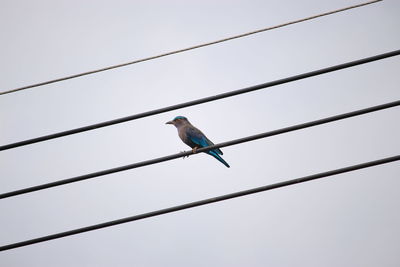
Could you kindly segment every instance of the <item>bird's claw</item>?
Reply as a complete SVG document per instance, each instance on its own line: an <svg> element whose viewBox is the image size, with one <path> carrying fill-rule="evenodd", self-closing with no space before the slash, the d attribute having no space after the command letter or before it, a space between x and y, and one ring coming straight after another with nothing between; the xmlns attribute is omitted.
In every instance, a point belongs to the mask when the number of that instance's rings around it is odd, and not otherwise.
<svg viewBox="0 0 400 267"><path fill-rule="evenodd" d="M184 157L183 155L183 159L185 159L185 157L189 157L189 155L185 155ZM180 153L185 153L185 151L181 151Z"/></svg>
<svg viewBox="0 0 400 267"><path fill-rule="evenodd" d="M194 147L192 150L192 154L196 154L197 152L198 147ZM183 158L184 160L187 156L188 159L189 155L184 155ZM186 151L182 151L179 153L186 153Z"/></svg>

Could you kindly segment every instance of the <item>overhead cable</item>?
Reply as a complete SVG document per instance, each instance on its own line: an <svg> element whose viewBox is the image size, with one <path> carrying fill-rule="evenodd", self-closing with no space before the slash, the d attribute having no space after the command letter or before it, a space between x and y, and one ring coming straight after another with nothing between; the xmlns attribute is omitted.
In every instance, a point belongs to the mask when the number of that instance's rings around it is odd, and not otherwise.
<svg viewBox="0 0 400 267"><path fill-rule="evenodd" d="M0 251L3 251L52 240L96 230L121 224L144 219L178 211L214 203L248 195L262 192L287 186L306 182L339 174L388 163L400 160L400 155L399 155L363 163L342 168L319 173L277 183L255 188L206 199L172 207L154 211L133 216L111 221L58 233L24 241L2 246L0 246Z"/></svg>
<svg viewBox="0 0 400 267"><path fill-rule="evenodd" d="M351 67L379 60L399 55L400 53L400 49L397 50L369 57L348 62L317 70L312 71L281 79L245 88L236 90L207 97L178 104L141 113L129 116L107 121L73 129L43 136L25 140L0 146L0 151L36 143L45 141L70 135L92 130L117 124L167 112L174 110L205 103L254 91L303 79Z"/></svg>
<svg viewBox="0 0 400 267"><path fill-rule="evenodd" d="M84 76L101 72L126 66L167 56L180 53L191 50L212 45L232 40L263 32L274 29L279 28L317 18L348 10L372 4L383 0L375 0L355 5L339 9L316 15L301 19L289 22L274 26L261 29L222 39L186 48L157 55L128 62L98 69L81 73L68 76L47 81L25 86L5 91L0 92L0 95L7 94L19 91L41 86L63 81Z"/></svg>
<svg viewBox="0 0 400 267"><path fill-rule="evenodd" d="M197 153L204 152L217 148L225 147L247 142L276 135L298 130L323 124L348 118L357 116L368 113L390 108L400 105L400 100L392 102L367 108L341 114L292 126L241 138L221 143L211 146L197 149ZM32 192L63 185L85 180L118 172L141 167L175 159L194 154L191 150L184 152L162 157L113 168L74 177L26 188L0 194L0 199L11 197Z"/></svg>

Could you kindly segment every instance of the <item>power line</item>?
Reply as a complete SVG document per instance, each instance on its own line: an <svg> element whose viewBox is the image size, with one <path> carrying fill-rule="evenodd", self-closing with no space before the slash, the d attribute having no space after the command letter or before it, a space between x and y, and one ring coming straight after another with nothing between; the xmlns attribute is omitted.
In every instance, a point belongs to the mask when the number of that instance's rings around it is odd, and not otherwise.
<svg viewBox="0 0 400 267"><path fill-rule="evenodd" d="M390 108L400 105L400 100L396 101L371 107L337 115L313 121L271 131L258 134L233 140L221 143L211 146L197 149L197 152L204 152L212 149L234 145L259 139L294 131L319 125L348 118L357 116L368 113ZM6 198L28 193L72 183L110 174L118 172L141 167L175 159L187 156L192 155L192 151L187 151L185 152L179 153L127 165L100 171L48 183L0 194L0 199Z"/></svg>
<svg viewBox="0 0 400 267"><path fill-rule="evenodd" d="M261 84L224 93L178 104L141 113L129 116L107 121L73 129L52 134L25 140L0 146L0 151L27 145L45 141L70 135L92 130L117 124L163 113L178 109L201 104L246 93L278 85L319 75L355 66L379 60L390 57L396 56L400 54L400 50L393 51L373 56L344 63L325 68L320 69L273 81Z"/></svg>
<svg viewBox="0 0 400 267"><path fill-rule="evenodd" d="M165 53L124 63L98 69L81 73L68 76L47 81L25 86L1 92L0 91L0 95L7 94L19 91L41 86L63 81L105 71L122 67L126 66L167 56L188 51L191 50L208 46L228 41L271 30L310 20L329 15L348 10L372 4L383 0L375 0L355 5L339 9L316 15L293 21L274 26L261 29L250 32L245 33L210 42L201 44L186 48Z"/></svg>
<svg viewBox="0 0 400 267"><path fill-rule="evenodd" d="M11 244L2 246L0 247L0 251L8 250L16 248L56 239L68 236L79 234L86 232L100 229L117 225L130 222L144 219L191 208L210 204L231 199L275 189L295 184L302 183L322 178L344 173L392 162L400 160L400 155L390 157L341 168L298 178L264 186L219 196L198 201L163 209L137 215L116 220L106 222L81 228L58 233L37 238Z"/></svg>

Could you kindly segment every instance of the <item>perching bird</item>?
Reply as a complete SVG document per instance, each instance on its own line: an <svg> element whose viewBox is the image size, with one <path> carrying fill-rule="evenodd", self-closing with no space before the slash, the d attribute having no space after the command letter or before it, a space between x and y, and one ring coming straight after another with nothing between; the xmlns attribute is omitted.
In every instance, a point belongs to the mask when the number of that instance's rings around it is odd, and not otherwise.
<svg viewBox="0 0 400 267"><path fill-rule="evenodd" d="M206 147L214 144L198 129L191 124L186 117L180 116L176 116L173 120L166 123L167 124L171 124L175 126L178 130L178 134L182 141L193 149L194 154L198 148ZM218 148L204 152L212 156L229 168L229 164L219 155L223 155L223 152Z"/></svg>

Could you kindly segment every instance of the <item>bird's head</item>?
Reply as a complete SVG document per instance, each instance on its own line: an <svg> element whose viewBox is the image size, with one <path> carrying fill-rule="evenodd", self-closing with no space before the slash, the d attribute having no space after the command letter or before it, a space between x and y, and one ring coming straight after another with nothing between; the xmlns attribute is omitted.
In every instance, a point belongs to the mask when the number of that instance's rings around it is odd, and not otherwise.
<svg viewBox="0 0 400 267"><path fill-rule="evenodd" d="M171 121L166 122L166 124L171 124L177 127L178 127L187 123L188 123L188 119L186 117L182 116L178 116L176 117Z"/></svg>

